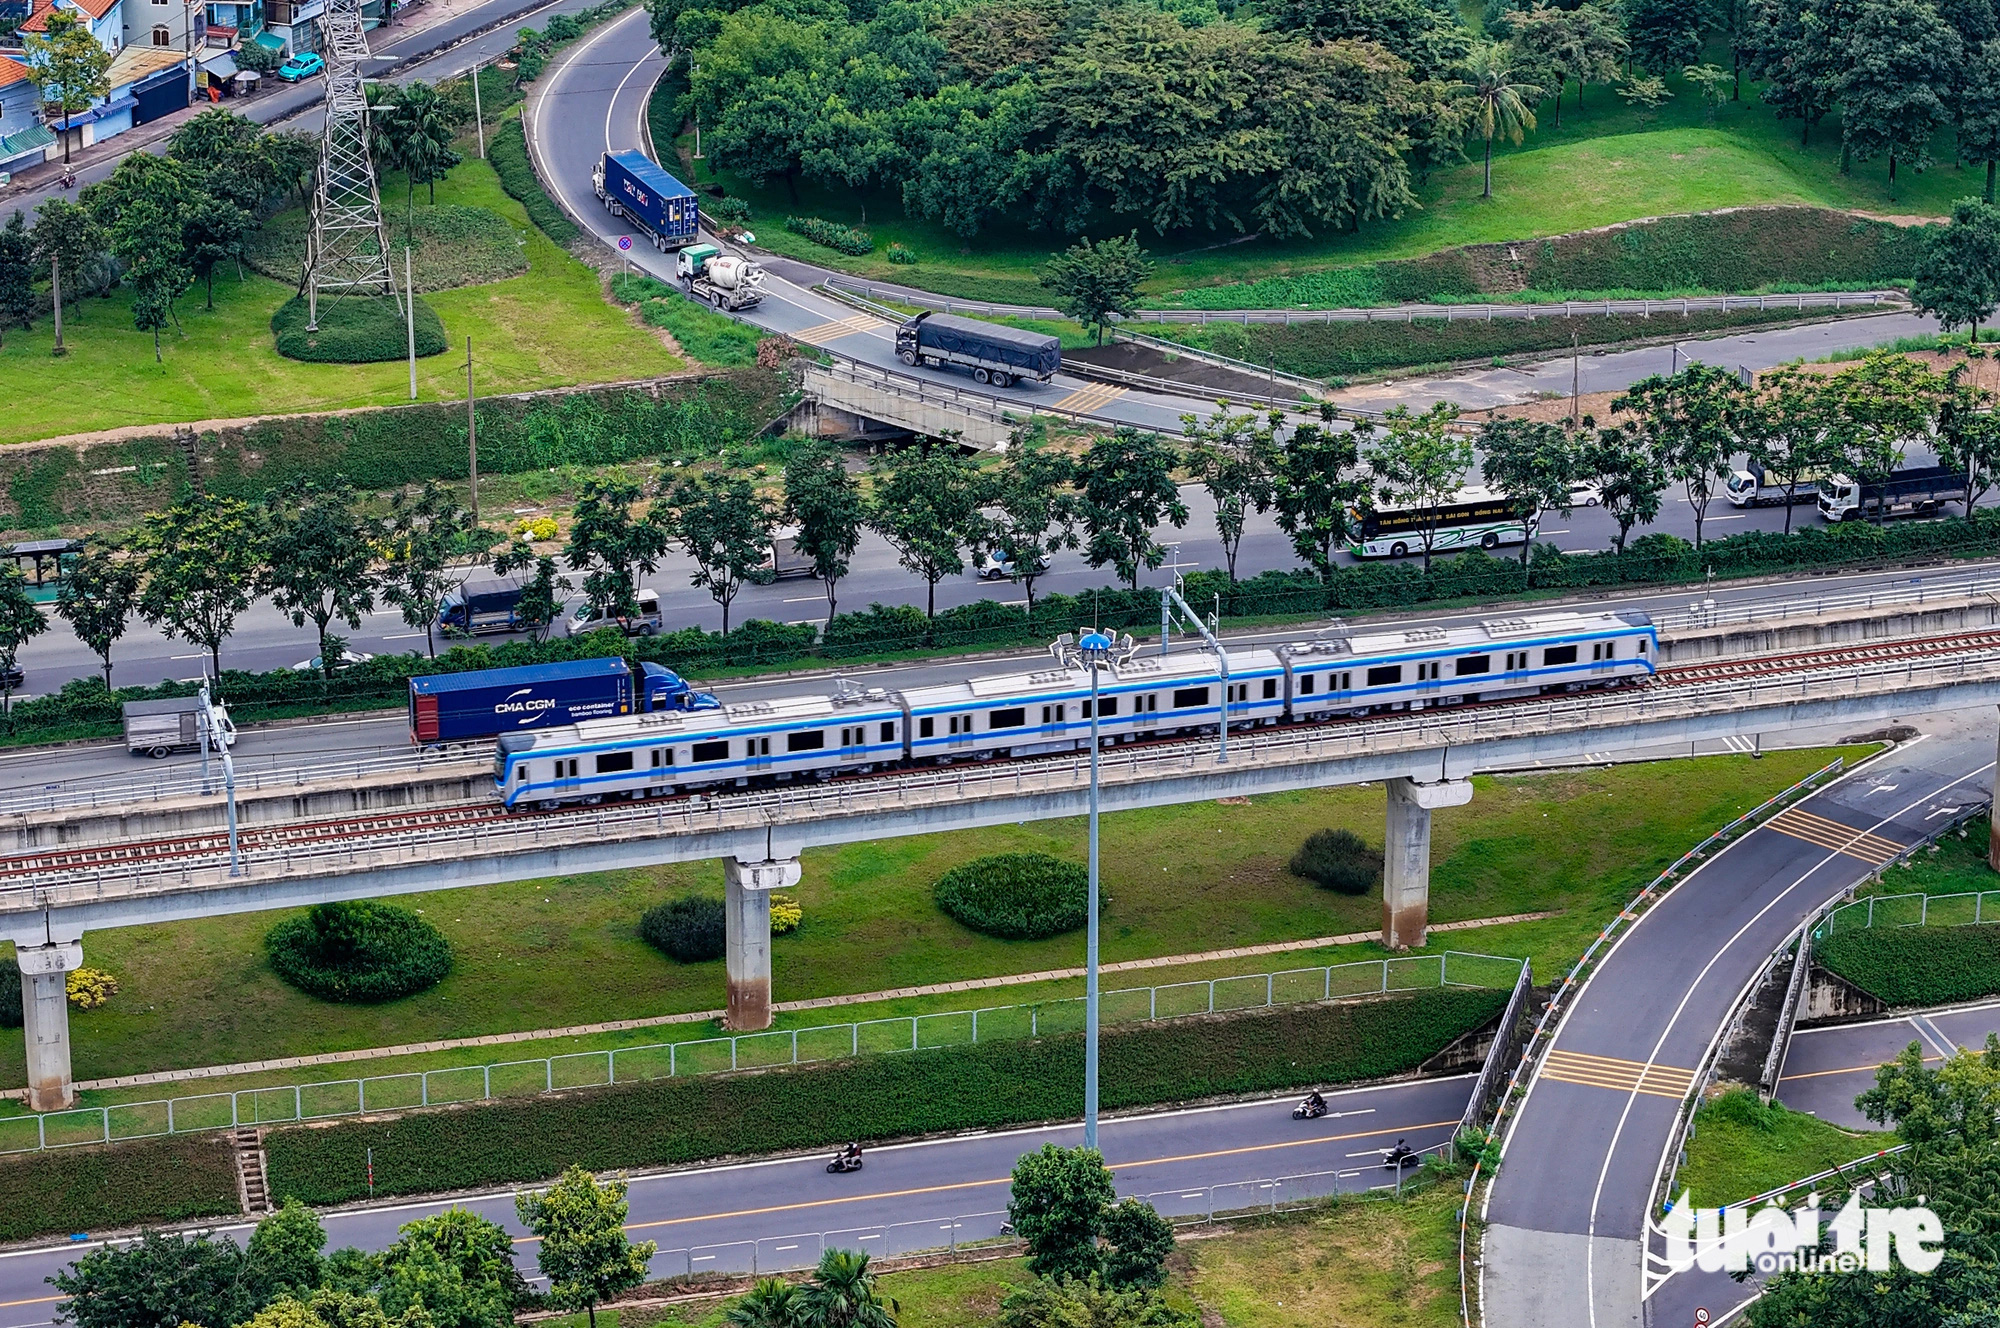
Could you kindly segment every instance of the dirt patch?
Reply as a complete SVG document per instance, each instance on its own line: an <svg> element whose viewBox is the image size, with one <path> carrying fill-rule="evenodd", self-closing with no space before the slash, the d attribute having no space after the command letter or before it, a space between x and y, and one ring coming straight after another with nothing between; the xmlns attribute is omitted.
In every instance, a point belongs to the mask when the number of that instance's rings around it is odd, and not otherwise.
<svg viewBox="0 0 2000 1328"><path fill-rule="evenodd" d="M1273 395L1284 392L1284 386L1264 378L1185 357L1174 356L1138 343L1121 341L1104 346L1064 352L1066 359L1227 393Z"/></svg>

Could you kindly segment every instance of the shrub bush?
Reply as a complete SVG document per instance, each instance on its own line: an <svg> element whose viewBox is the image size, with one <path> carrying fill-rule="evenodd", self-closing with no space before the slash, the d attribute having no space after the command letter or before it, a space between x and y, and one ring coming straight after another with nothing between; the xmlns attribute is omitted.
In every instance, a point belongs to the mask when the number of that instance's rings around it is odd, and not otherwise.
<svg viewBox="0 0 2000 1328"><path fill-rule="evenodd" d="M725 223L738 224L752 220L753 208L744 198L727 195L710 200L702 205L702 210L715 220Z"/></svg>
<svg viewBox="0 0 2000 1328"><path fill-rule="evenodd" d="M865 231L813 217L790 216L785 220L787 229L813 242L842 253L860 257L873 251L874 245L872 237Z"/></svg>
<svg viewBox="0 0 2000 1328"><path fill-rule="evenodd" d="M1042 939L1084 926L1088 919L1088 883L1086 867L1038 852L998 854L973 860L949 871L934 886L935 899L944 912L975 931L1006 939ZM1100 885L1100 909L1107 902Z"/></svg>
<svg viewBox="0 0 2000 1328"><path fill-rule="evenodd" d="M1836 932L1815 943L1812 958L1822 966L1892 1006L1937 1005L2000 994L2000 924L1945 927L1882 927Z"/></svg>
<svg viewBox="0 0 2000 1328"><path fill-rule="evenodd" d="M0 1242L227 1215L240 1213L234 1157L226 1132L169 1136L101 1146L68 1148L0 1156L0 1193L35 1197L33 1202L0 1203Z"/></svg>
<svg viewBox="0 0 2000 1328"><path fill-rule="evenodd" d="M892 243L887 247L886 254L887 260L894 265L915 265L918 260L916 254L905 246L899 243Z"/></svg>
<svg viewBox="0 0 2000 1328"><path fill-rule="evenodd" d="M449 974L453 962L449 944L437 930L409 909L370 901L349 901L318 905L278 923L266 934L266 950L273 969L284 982L308 994L329 1002L367 1004L393 1000L428 989Z"/></svg>
<svg viewBox="0 0 2000 1328"><path fill-rule="evenodd" d="M694 963L717 959L723 955L726 941L725 907L723 901L708 896L688 895L648 909L641 917L638 930L641 938L662 952L683 963Z"/></svg>
<svg viewBox="0 0 2000 1328"><path fill-rule="evenodd" d="M1383 853L1370 849L1358 835L1346 829L1321 829L1308 836L1289 864L1292 873L1338 893L1357 896L1367 893L1379 879L1382 871Z"/></svg>
<svg viewBox="0 0 2000 1328"><path fill-rule="evenodd" d="M20 971L17 960L12 959L0 960L0 1029L23 1028L24 1020Z"/></svg>
<svg viewBox="0 0 2000 1328"><path fill-rule="evenodd" d="M788 934L796 930L802 923L803 909L794 896L774 891L770 898L770 929L773 936Z"/></svg>
<svg viewBox="0 0 2000 1328"><path fill-rule="evenodd" d="M1082 1107L1083 1037L1071 1034L1034 1040L990 1042L741 1075L690 1076L378 1120L272 1130L266 1140L272 1193L319 1205L367 1197L366 1150L373 1148L376 1197L515 1183L555 1176L572 1163L594 1171L680 1164L728 1155L812 1148L843 1141L1017 1125L1074 1117ZM1285 1006L1269 1012L1105 1029L1102 1040L1102 1107L1107 1110L1381 1077L1412 1070L1456 1038L1500 1015L1508 992L1449 987L1352 1003Z"/></svg>
<svg viewBox="0 0 2000 1328"><path fill-rule="evenodd" d="M505 120L489 142L488 158L505 192L521 203L535 225L557 244L568 244L583 233L543 188L530 162L520 121L517 117ZM529 62L525 52L520 70L526 75Z"/></svg>
<svg viewBox="0 0 2000 1328"><path fill-rule="evenodd" d="M119 989L119 983L109 972L89 967L80 967L67 973L65 981L66 996L68 1003L82 1010L91 1010L103 1007Z"/></svg>
<svg viewBox="0 0 2000 1328"><path fill-rule="evenodd" d="M318 331L308 331L309 311L305 300L294 296L277 310L270 319L278 353L290 359L309 362L357 364L402 360L407 356L407 329L398 300L390 297L351 297L320 305ZM421 358L443 353L449 345L440 318L422 299L416 301L416 351Z"/></svg>

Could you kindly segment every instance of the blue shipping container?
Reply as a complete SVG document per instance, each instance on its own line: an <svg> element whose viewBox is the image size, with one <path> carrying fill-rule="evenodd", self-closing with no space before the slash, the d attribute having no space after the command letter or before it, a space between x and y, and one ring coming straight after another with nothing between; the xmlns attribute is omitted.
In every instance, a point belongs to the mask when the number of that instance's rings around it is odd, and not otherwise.
<svg viewBox="0 0 2000 1328"><path fill-rule="evenodd" d="M623 658L610 657L549 664L416 677L409 680L409 722L412 743L425 744L483 740L501 733L559 726L631 713L634 709L632 676Z"/></svg>
<svg viewBox="0 0 2000 1328"><path fill-rule="evenodd" d="M695 192L641 152L630 150L604 154L596 173L596 193L613 215L632 218L646 231L657 249L677 249L694 241L698 232L698 206Z"/></svg>

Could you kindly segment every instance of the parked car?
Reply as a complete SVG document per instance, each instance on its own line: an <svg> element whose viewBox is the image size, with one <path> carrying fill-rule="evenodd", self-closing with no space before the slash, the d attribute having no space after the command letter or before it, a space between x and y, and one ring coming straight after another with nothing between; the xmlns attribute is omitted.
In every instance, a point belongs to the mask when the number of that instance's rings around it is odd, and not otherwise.
<svg viewBox="0 0 2000 1328"><path fill-rule="evenodd" d="M324 72L325 63L322 57L315 53L301 53L290 56L276 72L276 76L283 81L295 82Z"/></svg>

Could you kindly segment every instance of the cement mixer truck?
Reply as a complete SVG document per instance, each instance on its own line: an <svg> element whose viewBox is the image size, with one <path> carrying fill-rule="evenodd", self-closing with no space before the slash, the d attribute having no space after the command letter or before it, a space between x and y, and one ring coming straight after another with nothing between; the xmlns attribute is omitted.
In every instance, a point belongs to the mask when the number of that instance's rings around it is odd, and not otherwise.
<svg viewBox="0 0 2000 1328"><path fill-rule="evenodd" d="M732 312L748 309L761 302L762 269L748 260L725 254L716 245L701 243L679 249L676 264L676 275L686 295L704 300L715 308Z"/></svg>

